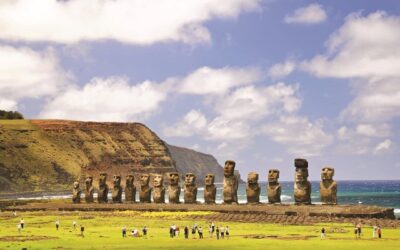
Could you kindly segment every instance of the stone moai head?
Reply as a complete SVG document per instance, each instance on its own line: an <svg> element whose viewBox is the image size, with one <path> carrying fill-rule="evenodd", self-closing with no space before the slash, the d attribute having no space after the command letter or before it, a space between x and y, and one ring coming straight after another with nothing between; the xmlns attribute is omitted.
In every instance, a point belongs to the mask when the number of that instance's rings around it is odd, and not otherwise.
<svg viewBox="0 0 400 250"><path fill-rule="evenodd" d="M149 185L149 181L150 179L149 174L141 174L140 179L140 185L143 186L147 186Z"/></svg>
<svg viewBox="0 0 400 250"><path fill-rule="evenodd" d="M155 174L153 180L153 186L156 187L162 187L163 185L163 176L160 174Z"/></svg>
<svg viewBox="0 0 400 250"><path fill-rule="evenodd" d="M257 184L258 183L259 175L259 174L254 172L250 172L248 175L247 181L249 185Z"/></svg>
<svg viewBox="0 0 400 250"><path fill-rule="evenodd" d="M235 162L231 160L227 160L225 163L224 168L224 176L226 177L230 177L234 175L235 166Z"/></svg>
<svg viewBox="0 0 400 250"><path fill-rule="evenodd" d="M268 182L271 183L277 183L279 178L280 171L277 169L270 169L268 172Z"/></svg>
<svg viewBox="0 0 400 250"><path fill-rule="evenodd" d="M121 176L119 175L114 175L113 178L113 185L116 186L120 186L121 182Z"/></svg>
<svg viewBox="0 0 400 250"><path fill-rule="evenodd" d="M172 172L168 175L169 177L170 185L178 185L179 183L179 173L177 172Z"/></svg>
<svg viewBox="0 0 400 250"><path fill-rule="evenodd" d="M307 160L303 159L295 159L295 164L296 170L295 177L295 181L300 183L301 182L306 182L308 177L308 164Z"/></svg>
<svg viewBox="0 0 400 250"><path fill-rule="evenodd" d="M323 181L326 180L333 180L334 172L335 171L334 168L330 167L324 167L321 172L321 178Z"/></svg>
<svg viewBox="0 0 400 250"><path fill-rule="evenodd" d="M103 172L101 173L100 174L99 181L99 185L105 185L107 180L107 173Z"/></svg>
<svg viewBox="0 0 400 250"><path fill-rule="evenodd" d="M185 176L185 185L194 185L196 180L196 176L192 173L187 173Z"/></svg>
<svg viewBox="0 0 400 250"><path fill-rule="evenodd" d="M134 176L132 174L128 174L126 177L126 182L125 180L126 186L127 187L132 187L134 182Z"/></svg>
<svg viewBox="0 0 400 250"><path fill-rule="evenodd" d="M75 181L73 184L73 188L75 189L79 189L79 182Z"/></svg>
<svg viewBox="0 0 400 250"><path fill-rule="evenodd" d="M86 187L91 187L93 183L93 177L92 176L88 176L85 180Z"/></svg>
<svg viewBox="0 0 400 250"><path fill-rule="evenodd" d="M214 185L215 178L214 174L207 174L205 177L205 184L206 186L210 186Z"/></svg>

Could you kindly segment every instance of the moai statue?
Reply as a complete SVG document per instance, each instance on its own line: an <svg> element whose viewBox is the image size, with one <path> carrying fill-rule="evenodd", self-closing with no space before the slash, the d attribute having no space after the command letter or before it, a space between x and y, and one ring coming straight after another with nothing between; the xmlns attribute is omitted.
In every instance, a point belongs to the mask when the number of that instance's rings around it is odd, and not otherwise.
<svg viewBox="0 0 400 250"><path fill-rule="evenodd" d="M255 204L259 203L260 191L260 186L258 182L259 177L258 173L252 172L251 171L248 175L248 177L247 181L248 181L246 190L247 198L247 202L250 204Z"/></svg>
<svg viewBox="0 0 400 250"><path fill-rule="evenodd" d="M336 181L333 180L334 172L334 168L328 167L324 167L321 173L321 177L322 181L320 183L320 194L321 202L324 204L337 204L337 185Z"/></svg>
<svg viewBox="0 0 400 250"><path fill-rule="evenodd" d="M276 169L270 169L268 173L268 185L267 189L268 201L270 204L279 203L281 203L281 186L279 182L278 181L280 172Z"/></svg>
<svg viewBox="0 0 400 250"><path fill-rule="evenodd" d="M206 204L215 204L216 196L216 187L214 184L215 178L214 174L207 174L205 177L205 184L204 195L204 199Z"/></svg>
<svg viewBox="0 0 400 250"><path fill-rule="evenodd" d="M114 175L113 178L113 184L112 195L112 199L113 203L122 203L122 192L123 190L121 186L121 176L119 175Z"/></svg>
<svg viewBox="0 0 400 250"><path fill-rule="evenodd" d="M165 203L165 189L163 186L163 175L159 174L155 174L153 180L153 199L154 203Z"/></svg>
<svg viewBox="0 0 400 250"><path fill-rule="evenodd" d="M98 198L97 196L98 203L107 203L108 201L108 194L109 188L106 182L107 180L107 174L103 172L101 173L100 174L99 181Z"/></svg>
<svg viewBox="0 0 400 250"><path fill-rule="evenodd" d="M181 189L179 185L179 173L175 172L171 172L170 174L169 172L169 178L170 184L168 189L169 203L173 204L177 204L180 203L179 198Z"/></svg>
<svg viewBox="0 0 400 250"><path fill-rule="evenodd" d="M72 198L73 203L80 203L81 199L81 191L79 186L79 182L75 181L73 185Z"/></svg>
<svg viewBox="0 0 400 250"><path fill-rule="evenodd" d="M237 198L238 182L237 175L236 177L234 173L235 167L235 162L230 160L225 161L224 172L223 191L224 203L229 204L233 204L231 203L237 204Z"/></svg>
<svg viewBox="0 0 400 250"><path fill-rule="evenodd" d="M295 163L296 171L295 175L294 192L294 196L295 204L311 204L311 184L308 180L308 164L307 160L303 159L295 159Z"/></svg>
<svg viewBox="0 0 400 250"><path fill-rule="evenodd" d="M131 174L130 174L126 176L125 193L125 201L128 202L135 202L136 200L136 188L134 185L134 176Z"/></svg>
<svg viewBox="0 0 400 250"><path fill-rule="evenodd" d="M197 186L195 182L196 180L196 176L192 173L188 173L185 175L184 192L184 203L191 204L196 203L197 201Z"/></svg>
<svg viewBox="0 0 400 250"><path fill-rule="evenodd" d="M89 176L88 176L85 181L85 199L86 203L93 203L94 201L94 196L93 198L94 192L93 181L93 177Z"/></svg>
<svg viewBox="0 0 400 250"><path fill-rule="evenodd" d="M149 185L150 178L149 174L142 173L140 177L140 184L141 188L139 194L140 202L145 203L150 203L151 201L151 192L152 190Z"/></svg>

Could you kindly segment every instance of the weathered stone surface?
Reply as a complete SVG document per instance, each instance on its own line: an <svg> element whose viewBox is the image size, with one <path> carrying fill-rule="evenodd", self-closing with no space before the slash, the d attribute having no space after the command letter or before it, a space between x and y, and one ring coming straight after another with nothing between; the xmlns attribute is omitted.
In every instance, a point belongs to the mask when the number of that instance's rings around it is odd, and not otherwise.
<svg viewBox="0 0 400 250"><path fill-rule="evenodd" d="M185 175L184 192L184 203L189 204L196 203L197 201L197 186L195 182L196 182L196 176L192 173L188 173Z"/></svg>
<svg viewBox="0 0 400 250"><path fill-rule="evenodd" d="M145 203L150 203L151 201L151 192L152 190L149 185L150 178L149 174L141 174L140 179L140 190L139 194L140 202Z"/></svg>
<svg viewBox="0 0 400 250"><path fill-rule="evenodd" d="M99 186L98 193L98 198L97 196L98 203L107 203L108 201L108 196L109 188L106 182L107 182L107 174L103 172L101 174L100 172L99 183L98 181Z"/></svg>
<svg viewBox="0 0 400 250"><path fill-rule="evenodd" d="M153 178L153 199L154 203L165 203L165 189L163 186L163 175L159 174L155 174Z"/></svg>
<svg viewBox="0 0 400 250"><path fill-rule="evenodd" d="M224 172L223 192L224 202L224 203L229 204L233 203L237 203L237 202L238 179L234 174L235 166L235 162L230 160L225 161Z"/></svg>
<svg viewBox="0 0 400 250"><path fill-rule="evenodd" d="M279 182L278 182L280 171L276 169L270 169L268 172L268 186L267 188L268 202L272 204L277 203L281 203L281 186Z"/></svg>
<svg viewBox="0 0 400 250"><path fill-rule="evenodd" d="M258 173L252 172L251 171L248 175L246 192L247 196L247 202L250 204L255 204L259 203L260 191L260 186L258 182L259 177Z"/></svg>
<svg viewBox="0 0 400 250"><path fill-rule="evenodd" d="M134 176L131 174L130 174L126 176L125 187L125 191L124 189L125 195L125 201L128 202L136 202L136 188L134 185Z"/></svg>
<svg viewBox="0 0 400 250"><path fill-rule="evenodd" d="M321 172L321 177L322 181L320 183L320 194L321 202L324 204L337 204L337 185L336 181L333 180L334 172L334 168L328 167L324 167Z"/></svg>
<svg viewBox="0 0 400 250"><path fill-rule="evenodd" d="M179 181L179 173L177 172L170 172L168 176L170 184L168 190L169 203L176 204L180 203L179 199L181 188L180 190Z"/></svg>
<svg viewBox="0 0 400 250"><path fill-rule="evenodd" d="M215 178L214 174L207 174L204 181L205 183L204 195L204 199L206 204L215 204L216 196L216 186L214 185L215 179Z"/></svg>
<svg viewBox="0 0 400 250"><path fill-rule="evenodd" d="M94 201L94 196L93 198L94 192L93 181L93 177L89 176L88 176L85 181L85 199L86 203L93 203Z"/></svg>
<svg viewBox="0 0 400 250"><path fill-rule="evenodd" d="M74 182L73 187L72 195L72 199L73 203L80 203L81 199L81 191L79 186L79 182Z"/></svg>
<svg viewBox="0 0 400 250"><path fill-rule="evenodd" d="M114 175L113 178L113 182L112 199L113 203L122 203L122 192L123 190L121 186L121 176L117 175Z"/></svg>
<svg viewBox="0 0 400 250"><path fill-rule="evenodd" d="M311 204L311 184L308 180L308 164L307 160L303 159L295 159L295 164L296 170L295 174L294 191L294 196L295 204Z"/></svg>

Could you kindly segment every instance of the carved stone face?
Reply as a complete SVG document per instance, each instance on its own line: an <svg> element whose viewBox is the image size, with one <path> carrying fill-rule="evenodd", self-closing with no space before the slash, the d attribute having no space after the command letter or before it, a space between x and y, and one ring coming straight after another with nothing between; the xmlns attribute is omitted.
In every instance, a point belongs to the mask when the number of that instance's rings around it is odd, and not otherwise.
<svg viewBox="0 0 400 250"><path fill-rule="evenodd" d="M171 172L173 173L169 173L169 177L170 185L178 185L179 181L179 173L175 172Z"/></svg>
<svg viewBox="0 0 400 250"><path fill-rule="evenodd" d="M185 185L193 185L195 184L196 176L192 173L187 173L185 176Z"/></svg>
<svg viewBox="0 0 400 250"><path fill-rule="evenodd" d="M324 180L332 180L334 175L334 168L328 167L324 167L321 172L321 179Z"/></svg>
<svg viewBox="0 0 400 250"><path fill-rule="evenodd" d="M153 186L156 187L162 187L163 185L163 176L160 174L155 174L153 180Z"/></svg>
<svg viewBox="0 0 400 250"><path fill-rule="evenodd" d="M252 172L251 171L248 175L248 180L247 178L248 184L252 185L250 184L257 184L258 182L259 177L258 173Z"/></svg>
<svg viewBox="0 0 400 250"><path fill-rule="evenodd" d="M134 181L134 176L130 174L126 176L126 186L132 186L132 185Z"/></svg>
<svg viewBox="0 0 400 250"><path fill-rule="evenodd" d="M298 182L306 182L308 177L308 169L306 168L296 168L295 177L295 181Z"/></svg>
<svg viewBox="0 0 400 250"><path fill-rule="evenodd" d="M74 182L73 187L76 189L80 188L79 187L79 182Z"/></svg>
<svg viewBox="0 0 400 250"><path fill-rule="evenodd" d="M106 184L107 178L107 174L105 173L100 173L99 182L99 184L104 185Z"/></svg>
<svg viewBox="0 0 400 250"><path fill-rule="evenodd" d="M140 185L143 186L147 186L149 183L149 175L147 174L141 174L140 179Z"/></svg>
<svg viewBox="0 0 400 250"><path fill-rule="evenodd" d="M205 185L208 186L209 186L213 185L215 180L215 176L212 174L207 174L205 177Z"/></svg>
<svg viewBox="0 0 400 250"><path fill-rule="evenodd" d="M92 186L93 178L94 177L88 176L85 181L86 186Z"/></svg>
<svg viewBox="0 0 400 250"><path fill-rule="evenodd" d="M225 162L224 169L224 175L225 177L229 177L234 175L235 166L235 162L233 161L228 160Z"/></svg>
<svg viewBox="0 0 400 250"><path fill-rule="evenodd" d="M121 176L117 175L114 175L113 178L113 182L114 186L120 186L121 180Z"/></svg>
<svg viewBox="0 0 400 250"><path fill-rule="evenodd" d="M270 169L268 172L268 182L273 183L274 183L278 182L279 176L279 172L280 174L279 170L275 169Z"/></svg>

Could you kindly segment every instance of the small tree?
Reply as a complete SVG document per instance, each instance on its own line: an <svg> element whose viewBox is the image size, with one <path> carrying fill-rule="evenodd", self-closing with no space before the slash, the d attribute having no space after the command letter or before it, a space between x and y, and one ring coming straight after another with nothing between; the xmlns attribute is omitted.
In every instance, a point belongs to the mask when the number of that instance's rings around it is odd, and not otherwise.
<svg viewBox="0 0 400 250"><path fill-rule="evenodd" d="M5 119L9 120L18 119L24 119L23 115L17 111L10 111L0 110L0 119Z"/></svg>

